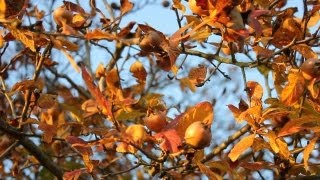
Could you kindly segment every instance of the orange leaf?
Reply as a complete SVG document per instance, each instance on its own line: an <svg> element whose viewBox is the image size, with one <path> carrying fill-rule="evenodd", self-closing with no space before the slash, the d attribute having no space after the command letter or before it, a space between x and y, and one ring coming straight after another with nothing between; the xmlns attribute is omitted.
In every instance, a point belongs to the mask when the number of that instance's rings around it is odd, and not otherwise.
<svg viewBox="0 0 320 180"><path fill-rule="evenodd" d="M133 8L134 4L128 0L121 0L120 2L121 4L121 8L120 6L121 13L122 15L127 13L128 12Z"/></svg>
<svg viewBox="0 0 320 180"><path fill-rule="evenodd" d="M300 72L290 72L288 76L288 83L281 92L280 99L285 105L291 106L298 102L298 101L303 94L303 93L305 89L305 80Z"/></svg>
<svg viewBox="0 0 320 180"><path fill-rule="evenodd" d="M251 103L251 107L257 106L261 106L262 102L261 103L261 99L263 95L263 90L262 86L258 83L253 81L248 81L247 84L247 92L248 92Z"/></svg>
<svg viewBox="0 0 320 180"><path fill-rule="evenodd" d="M285 124L280 131L279 130L278 137L280 137L290 135L298 132L302 130L310 128L310 127L306 125L311 124L317 124L319 120L319 117L311 116L303 116L303 117L295 119L292 119Z"/></svg>
<svg viewBox="0 0 320 180"><path fill-rule="evenodd" d="M47 94L40 94L40 96L37 101L37 105L41 108L43 109L47 109L51 108L55 105L57 104L57 95Z"/></svg>
<svg viewBox="0 0 320 180"><path fill-rule="evenodd" d="M153 136L158 140L161 140L160 147L162 150L171 152L172 153L178 152L179 151L179 147L182 145L182 141L178 134L176 130L172 129L168 129L170 130L165 130L158 133Z"/></svg>
<svg viewBox="0 0 320 180"><path fill-rule="evenodd" d="M83 169L78 169L68 172L64 173L63 178L63 180L75 180L79 179L79 178L81 174L86 172L86 169L82 168Z"/></svg>
<svg viewBox="0 0 320 180"><path fill-rule="evenodd" d="M269 144L274 152L277 153L279 153L280 150L278 145L276 141L277 137L274 131L270 131L266 134L267 138L268 136Z"/></svg>
<svg viewBox="0 0 320 180"><path fill-rule="evenodd" d="M202 102L189 109L187 111L181 114L168 124L165 129L175 129L181 138L184 138L185 132L189 125L190 125L194 122L198 121L202 121L205 124L209 125L210 128L213 120L213 108L210 102Z"/></svg>
<svg viewBox="0 0 320 180"><path fill-rule="evenodd" d="M306 171L309 171L308 161L311 153L314 149L315 147L315 145L318 139L318 137L314 137L308 144L305 148L303 152L303 157L304 167Z"/></svg>
<svg viewBox="0 0 320 180"><path fill-rule="evenodd" d="M207 70L205 66L203 65L198 65L200 66L196 68L192 68L189 73L188 77L192 84L196 85L200 85L200 84L204 83L205 77L206 79Z"/></svg>
<svg viewBox="0 0 320 180"><path fill-rule="evenodd" d="M87 153L83 154L82 155L83 161L89 173L90 171L90 174L93 170L94 166L90 159L90 155Z"/></svg>
<svg viewBox="0 0 320 180"><path fill-rule="evenodd" d="M90 154L90 155L92 154L92 150L90 145L88 144L89 143L80 138L73 136L67 136L69 137L65 137L67 138L65 139L67 143L72 144L70 145L82 154Z"/></svg>
<svg viewBox="0 0 320 180"><path fill-rule="evenodd" d="M298 44L291 47L291 48L299 52L304 58L308 59L312 58L316 58L317 60L318 56L312 49L311 46L304 44Z"/></svg>
<svg viewBox="0 0 320 180"><path fill-rule="evenodd" d="M209 168L203 164L201 163L197 163L197 165L202 173L206 175L209 179L216 180L222 180L223 178L221 176L214 172Z"/></svg>
<svg viewBox="0 0 320 180"><path fill-rule="evenodd" d="M130 72L132 73L135 78L137 78L138 82L142 84L144 84L146 81L147 73L143 65L140 61L137 61L133 63L130 68Z"/></svg>
<svg viewBox="0 0 320 180"><path fill-rule="evenodd" d="M242 153L250 147L251 147L253 143L255 138L255 134L252 134L250 135L246 137L245 137L238 142L233 148L228 155L228 157L233 161L231 162L235 162Z"/></svg>
<svg viewBox="0 0 320 180"><path fill-rule="evenodd" d="M56 126L47 124L46 123L40 122L38 128L44 132L43 137L43 141L47 143L51 143L52 142L52 138L56 135L57 129L56 131Z"/></svg>
<svg viewBox="0 0 320 180"><path fill-rule="evenodd" d="M10 24L10 25L5 26L10 30L10 32L16 39L20 41L28 48L33 52L36 52L36 48L34 38L34 33L30 31L26 30L22 30L18 29L14 26Z"/></svg>
<svg viewBox="0 0 320 180"><path fill-rule="evenodd" d="M84 37L88 40L100 40L104 39L110 41L117 40L118 38L112 34L109 33L101 30L99 29L95 29L92 31L88 31L85 35Z"/></svg>
<svg viewBox="0 0 320 180"><path fill-rule="evenodd" d="M93 97L94 97L98 104L102 109L102 113L107 116L112 117L112 109L111 111L112 106L110 102L107 100L99 89L95 84L92 77L91 76L87 71L85 67L86 66L82 66L81 68L82 72L82 77L85 83L88 88L89 91Z"/></svg>

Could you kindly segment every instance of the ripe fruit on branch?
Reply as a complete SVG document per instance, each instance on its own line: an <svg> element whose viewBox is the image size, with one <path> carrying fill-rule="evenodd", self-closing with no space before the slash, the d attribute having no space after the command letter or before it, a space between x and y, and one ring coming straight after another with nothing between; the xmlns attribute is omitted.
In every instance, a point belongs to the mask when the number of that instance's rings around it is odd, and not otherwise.
<svg viewBox="0 0 320 180"><path fill-rule="evenodd" d="M163 40L159 33L151 30L142 36L139 43L139 47L144 51L149 52L157 52L162 49L161 48L160 45Z"/></svg>
<svg viewBox="0 0 320 180"><path fill-rule="evenodd" d="M197 121L188 126L188 127L185 132L185 137L184 137L186 144L187 144L196 149L201 149L205 147L210 145L211 139L211 134L210 127L209 127L200 121Z"/></svg>
<svg viewBox="0 0 320 180"><path fill-rule="evenodd" d="M66 24L68 24L72 23L73 16L73 12L69 10L67 10L65 6L60 6L60 7L54 10L53 14L53 18L57 25L62 26Z"/></svg>
<svg viewBox="0 0 320 180"><path fill-rule="evenodd" d="M150 114L150 115L144 118L144 122L147 128L152 131L157 132L159 132L167 125L166 116L164 112L159 112L155 114Z"/></svg>
<svg viewBox="0 0 320 180"><path fill-rule="evenodd" d="M311 58L307 60L302 64L300 68L303 76L305 79L310 80L312 79L320 76L320 61L319 59Z"/></svg>

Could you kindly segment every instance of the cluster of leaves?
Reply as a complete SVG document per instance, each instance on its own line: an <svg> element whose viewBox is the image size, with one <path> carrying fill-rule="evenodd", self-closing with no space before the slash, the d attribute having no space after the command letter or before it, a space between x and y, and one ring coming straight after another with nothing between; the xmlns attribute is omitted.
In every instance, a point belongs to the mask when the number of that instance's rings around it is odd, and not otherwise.
<svg viewBox="0 0 320 180"><path fill-rule="evenodd" d="M318 146L320 101L319 81L320 73L316 73L320 63L315 47L319 46L319 1L303 0L303 15L299 18L295 15L298 8L287 8L285 0L264 1L252 0L237 1L229 0L190 0L186 2L179 0L172 0L172 10L177 14L177 21L180 27L170 36L148 25L131 22L120 28L120 21L132 12L139 13L139 7L128 0L122 0L118 3L105 4L111 17L106 16L106 10L99 7L94 0L90 1L90 13L86 12L81 4L65 1L51 13L42 11L26 0L0 0L0 48L0 81L1 85L0 100L0 128L1 132L0 151L1 166L0 171L1 176L24 176L48 178L54 175L60 179L97 178L106 178L117 175L150 176L179 178L205 175L213 179L254 177L256 171L262 179L267 169L282 178L320 174L318 164L308 163L312 160L318 160L320 156L312 151ZM195 93L201 88L209 88L209 81L218 71L226 80L231 79L219 66L226 63L241 69L247 100L240 99L238 106L230 104L227 106L237 123L246 123L244 127L229 137L226 142L219 144L205 152L203 146L193 146L184 138L189 126L200 121L204 128L211 127L214 116L212 99L184 108L175 107L180 113L170 119L168 105L163 94L152 90L159 90L169 82L175 81L179 83L181 90L188 89ZM109 53L111 58L106 66L99 64L95 71L91 72L90 56L78 64L74 57L86 49L89 54L91 46L96 46ZM73 69L82 79L86 88L75 82L74 78L60 72L62 62L53 60L56 53L63 53ZM256 68L266 79L266 86L262 87L258 82L246 80L246 73L248 68ZM183 68L189 55L203 58L206 62L188 70ZM49 14L53 21L49 25L56 25L56 30L45 25L45 14ZM308 59L316 61L303 70L303 62ZM18 52L12 56L11 44L16 44ZM16 79L11 76L22 70L22 78ZM131 79L135 82L124 86L123 79ZM209 42L210 37L215 37L221 42ZM130 77L121 74L125 70L131 73ZM186 56L182 63L178 65L180 56ZM247 58L247 62L238 58L240 54ZM169 72L168 79L159 78ZM136 51L133 56L130 51ZM269 87L270 80L273 86Z"/></svg>

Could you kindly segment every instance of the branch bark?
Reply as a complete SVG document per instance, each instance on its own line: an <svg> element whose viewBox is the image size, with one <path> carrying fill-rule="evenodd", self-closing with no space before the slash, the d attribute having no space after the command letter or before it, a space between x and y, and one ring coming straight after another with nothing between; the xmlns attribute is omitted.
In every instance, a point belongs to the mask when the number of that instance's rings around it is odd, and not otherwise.
<svg viewBox="0 0 320 180"><path fill-rule="evenodd" d="M40 149L35 143L26 137L20 132L15 128L11 126L4 120L0 117L0 130L1 130L19 141L20 144L32 155L40 162L40 164L46 168L54 175L59 179L63 180L63 170L57 165L42 151Z"/></svg>

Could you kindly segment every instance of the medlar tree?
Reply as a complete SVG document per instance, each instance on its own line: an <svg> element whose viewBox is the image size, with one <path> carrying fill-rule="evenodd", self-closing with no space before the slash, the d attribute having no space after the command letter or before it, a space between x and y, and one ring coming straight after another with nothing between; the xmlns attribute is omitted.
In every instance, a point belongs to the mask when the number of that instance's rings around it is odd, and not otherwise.
<svg viewBox="0 0 320 180"><path fill-rule="evenodd" d="M320 98L319 94L320 62L318 58L319 34L319 0L302 0L292 5L285 0L210 0L136 1L124 0L111 2L105 1L55 1L1 0L0 13L1 32L0 37L0 74L1 86L0 121L1 139L0 143L1 177L48 179L99 179L121 177L136 177L140 179L153 177L178 179L207 176L211 179L236 179L276 177L282 179L297 177L317 177L319 173L319 140ZM173 33L163 32L145 22L139 22L130 15L140 13L142 9L152 5L162 6L176 16L177 26ZM100 64L96 62L100 53L105 55ZM228 113L234 121L227 121ZM258 80L258 76L266 81ZM128 23L122 23L125 18Z"/></svg>

